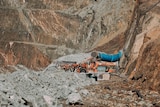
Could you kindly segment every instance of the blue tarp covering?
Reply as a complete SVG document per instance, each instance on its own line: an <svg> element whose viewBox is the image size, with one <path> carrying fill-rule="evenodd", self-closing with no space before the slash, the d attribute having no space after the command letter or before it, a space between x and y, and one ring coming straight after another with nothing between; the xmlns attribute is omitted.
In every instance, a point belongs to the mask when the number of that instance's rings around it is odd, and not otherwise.
<svg viewBox="0 0 160 107"><path fill-rule="evenodd" d="M98 57L103 61L114 62L118 61L118 59L119 61L122 56L123 52L121 51L120 51L116 54L109 54L103 53L99 53Z"/></svg>

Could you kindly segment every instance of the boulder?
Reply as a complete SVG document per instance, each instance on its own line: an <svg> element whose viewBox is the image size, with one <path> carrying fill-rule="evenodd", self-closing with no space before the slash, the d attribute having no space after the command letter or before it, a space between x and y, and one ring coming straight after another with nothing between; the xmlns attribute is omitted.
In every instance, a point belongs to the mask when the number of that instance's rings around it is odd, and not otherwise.
<svg viewBox="0 0 160 107"><path fill-rule="evenodd" d="M73 93L69 95L67 100L66 103L69 104L83 104L82 98L79 93Z"/></svg>

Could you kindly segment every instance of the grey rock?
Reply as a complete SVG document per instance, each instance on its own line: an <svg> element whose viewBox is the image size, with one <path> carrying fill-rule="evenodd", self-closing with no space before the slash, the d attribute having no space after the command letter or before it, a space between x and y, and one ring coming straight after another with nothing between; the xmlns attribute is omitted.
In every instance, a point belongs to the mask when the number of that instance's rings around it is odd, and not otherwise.
<svg viewBox="0 0 160 107"><path fill-rule="evenodd" d="M147 102L147 104L146 102L147 107L153 107L153 104Z"/></svg>
<svg viewBox="0 0 160 107"><path fill-rule="evenodd" d="M111 95L109 94L107 94L103 96L105 97L103 98L107 99L111 97Z"/></svg>
<svg viewBox="0 0 160 107"><path fill-rule="evenodd" d="M147 104L146 103L145 101L141 101L139 102L138 103L138 104L143 105Z"/></svg>
<svg viewBox="0 0 160 107"><path fill-rule="evenodd" d="M56 60L57 62L66 61L74 61L72 62L77 61L75 62L79 63L83 61L87 58L90 57L90 53L80 53L78 54L72 54L61 57Z"/></svg>
<svg viewBox="0 0 160 107"><path fill-rule="evenodd" d="M117 90L113 90L112 94L115 95L117 95L118 91Z"/></svg>
<svg viewBox="0 0 160 107"><path fill-rule="evenodd" d="M80 94L85 97L86 96L90 95L89 94L89 91L86 89L82 89L84 90L80 90Z"/></svg>
<svg viewBox="0 0 160 107"><path fill-rule="evenodd" d="M115 107L127 107L125 104L119 103L115 105L117 106Z"/></svg>
<svg viewBox="0 0 160 107"><path fill-rule="evenodd" d="M17 71L10 73L5 74L0 74L0 84L0 102L5 104L10 105L10 102L12 107L27 107L31 106L38 107L42 106L43 107L55 107L53 106L59 107L57 106L61 107L64 105L61 105L59 101L56 99L67 99L70 94L73 93L77 93L76 87L77 88L82 87L96 82L89 78L88 78L84 75L83 75L76 73L70 72L66 72L59 70L55 69L54 64L49 65L49 69L45 69L45 71L39 72L37 72L30 70L23 66L19 65L15 67ZM44 96L49 96L50 100L47 102ZM78 103L82 103L81 95L80 98L78 95L79 100Z"/></svg>
<svg viewBox="0 0 160 107"><path fill-rule="evenodd" d="M69 95L67 100L66 103L69 104L83 104L82 98L79 93L73 93Z"/></svg>

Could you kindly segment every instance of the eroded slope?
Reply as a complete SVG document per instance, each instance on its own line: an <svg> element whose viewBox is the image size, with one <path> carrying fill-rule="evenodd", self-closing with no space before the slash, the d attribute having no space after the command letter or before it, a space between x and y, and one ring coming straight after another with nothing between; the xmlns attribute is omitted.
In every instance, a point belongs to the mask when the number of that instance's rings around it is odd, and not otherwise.
<svg viewBox="0 0 160 107"><path fill-rule="evenodd" d="M13 43L11 50L17 62L15 63L11 60L10 62L14 64L20 63L32 68L39 67L43 67L47 65L50 61L60 56L72 53L76 53L82 51L88 51L94 47L102 45L116 36L120 33L124 33L127 28L128 24L130 21L133 11L134 7L136 3L135 1L125 0L120 1L106 0L63 0L59 1L55 0L13 0L15 1L7 0L0 0L0 16L1 14L0 21L1 25L0 26L0 32L1 40L0 38L1 52L3 55L7 54L8 47L4 47L11 42ZM35 50L32 50L35 55L40 54L40 56L44 56L40 62L41 64L37 63L39 59L27 58L25 60L29 65L17 59L23 59L23 54L21 53L26 53L28 55L32 54L31 49L35 47ZM24 46L23 51L21 47L16 51L21 52L20 57L16 54L14 44L17 46ZM27 50L25 46L32 47ZM5 65L3 61L2 61L1 65ZM5 60L5 59L1 57L1 60ZM33 61L35 63L29 63ZM5 62L7 64L11 63Z"/></svg>

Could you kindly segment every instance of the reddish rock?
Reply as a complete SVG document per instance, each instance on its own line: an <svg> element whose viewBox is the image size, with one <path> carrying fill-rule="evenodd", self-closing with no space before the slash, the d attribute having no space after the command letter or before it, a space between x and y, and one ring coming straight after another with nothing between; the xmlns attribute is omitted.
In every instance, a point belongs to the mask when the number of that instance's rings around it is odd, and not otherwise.
<svg viewBox="0 0 160 107"><path fill-rule="evenodd" d="M50 64L51 61L49 59L46 55L43 55L45 54L41 52L35 47L30 45L22 44L24 43L16 44L18 43L13 43L12 47L11 45L11 48L9 44L6 45L5 50L6 51L0 50L0 53L1 67L4 67L8 65L13 65L20 64L24 65L29 68L33 69L38 70L45 67Z"/></svg>

